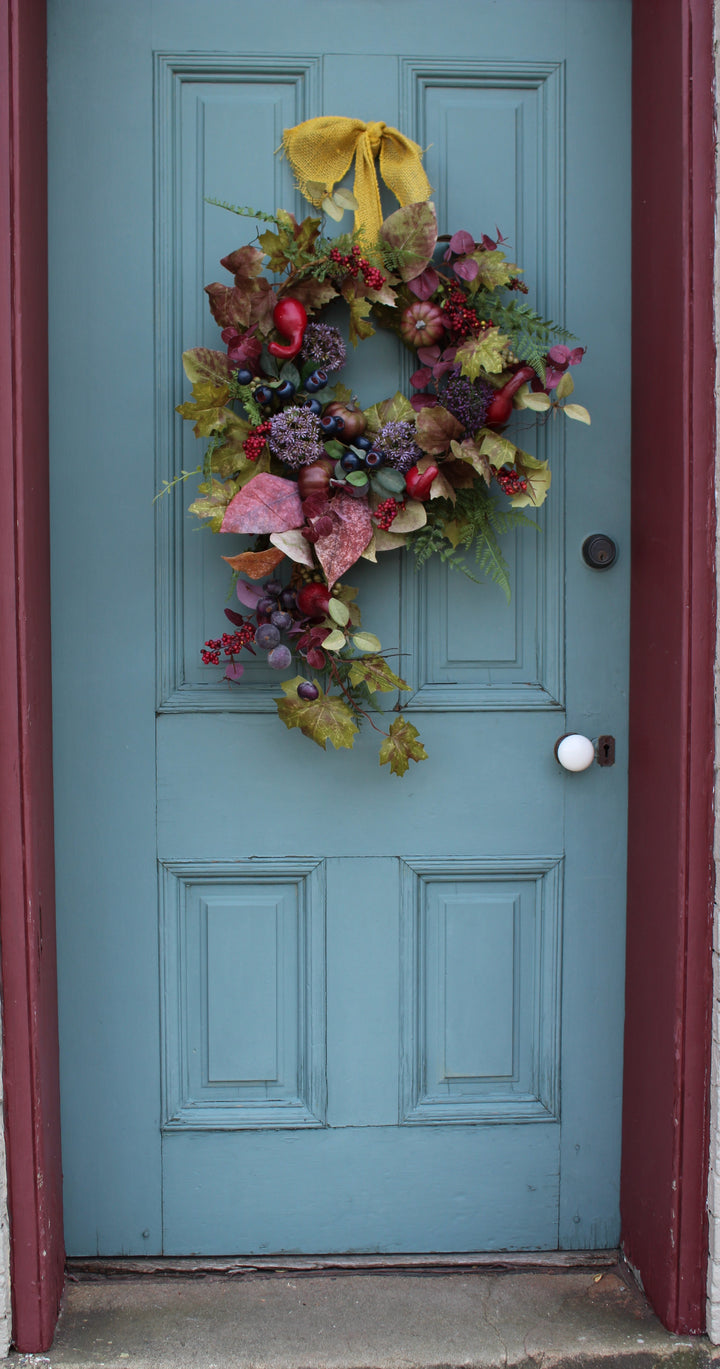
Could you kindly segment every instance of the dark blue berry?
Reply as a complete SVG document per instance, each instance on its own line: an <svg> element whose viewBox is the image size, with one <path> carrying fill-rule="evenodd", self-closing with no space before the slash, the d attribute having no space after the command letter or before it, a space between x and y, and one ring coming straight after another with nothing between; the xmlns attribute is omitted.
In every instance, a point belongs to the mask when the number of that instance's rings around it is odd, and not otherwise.
<svg viewBox="0 0 720 1369"><path fill-rule="evenodd" d="M285 380L277 387L276 392L277 398L283 402L285 402L293 398L295 391L295 387L289 380Z"/></svg>
<svg viewBox="0 0 720 1369"><path fill-rule="evenodd" d="M308 408L314 415L319 416L322 411L322 403L313 397L304 400L303 403L304 407Z"/></svg>
<svg viewBox="0 0 720 1369"><path fill-rule="evenodd" d="M367 468L371 470L375 470L383 464L385 459L383 453L375 449L372 449L368 451L365 459Z"/></svg>
<svg viewBox="0 0 720 1369"><path fill-rule="evenodd" d="M254 396L257 402L262 405L268 405L272 400L274 391L267 386L262 385L257 387L254 393Z"/></svg>
<svg viewBox="0 0 720 1369"><path fill-rule="evenodd" d="M252 381L252 372L246 369L238 369L235 373L235 378L238 384L247 385Z"/></svg>
<svg viewBox="0 0 720 1369"><path fill-rule="evenodd" d="M320 422L324 438L332 437L339 431L337 418L333 415L325 415L320 418Z"/></svg>
<svg viewBox="0 0 720 1369"><path fill-rule="evenodd" d="M354 452L350 450L343 455L340 461L341 468L347 472L358 469L363 464L360 457Z"/></svg>
<svg viewBox="0 0 720 1369"><path fill-rule="evenodd" d="M363 435L355 438L352 444L353 446L365 451L369 451L372 446L372 440L368 437Z"/></svg>

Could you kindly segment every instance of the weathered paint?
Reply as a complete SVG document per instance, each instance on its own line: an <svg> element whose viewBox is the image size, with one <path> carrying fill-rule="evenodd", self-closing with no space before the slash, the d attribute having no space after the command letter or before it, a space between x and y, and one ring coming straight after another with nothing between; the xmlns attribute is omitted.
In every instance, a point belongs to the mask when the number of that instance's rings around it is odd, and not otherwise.
<svg viewBox="0 0 720 1369"><path fill-rule="evenodd" d="M706 1199L711 973L714 595L714 346L712 300L714 188L712 6L709 0L637 0L634 7L633 550L628 950L622 1212L625 1250L664 1323L674 1331L699 1331L705 1322Z"/></svg>
<svg viewBox="0 0 720 1369"><path fill-rule="evenodd" d="M0 771L0 923L4 1039L5 1127L9 1158L8 1180L12 1241L15 1343L22 1349L45 1348L52 1337L62 1287L63 1261L55 973L54 897L49 648L49 538L47 492L47 417L45 121L45 8L41 0L1 0L0 11L0 239L10 247L0 257L0 481L6 496L0 503Z"/></svg>

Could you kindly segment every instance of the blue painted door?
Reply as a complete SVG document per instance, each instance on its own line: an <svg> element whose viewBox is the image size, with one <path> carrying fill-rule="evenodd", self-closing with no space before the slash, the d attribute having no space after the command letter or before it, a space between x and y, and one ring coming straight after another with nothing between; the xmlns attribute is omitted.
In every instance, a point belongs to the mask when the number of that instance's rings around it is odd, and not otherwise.
<svg viewBox="0 0 720 1369"><path fill-rule="evenodd" d="M628 440L628 130L629 0L477 0L441 14L431 0L252 5L243 0L50 0L51 308L55 720L63 1110L68 1247L72 1254L475 1250L610 1246L617 1240L623 948ZM200 662L198 646L220 628L227 586L216 538L194 530L186 487L153 508L158 483L198 461L173 407L186 396L179 358L184 347L219 340L201 293L224 255L252 233L204 197L303 211L277 149L283 128L322 112L386 120L423 144L442 230L504 231L546 316L566 320L588 345L580 396L594 414L591 430L558 421L524 437L552 460L553 490L534 532L508 540L514 600L434 564L417 576L398 553L351 573L383 644L400 643L413 691L408 707L431 757L400 782L379 770L373 737L362 735L353 751L322 755L274 717L276 684L258 668L232 693ZM363 346L350 375L364 403L385 397L408 378L392 336ZM553 760L553 742L566 730L617 736L617 765L568 776ZM620 557L611 571L593 572L580 559L583 538L600 530L617 539Z"/></svg>

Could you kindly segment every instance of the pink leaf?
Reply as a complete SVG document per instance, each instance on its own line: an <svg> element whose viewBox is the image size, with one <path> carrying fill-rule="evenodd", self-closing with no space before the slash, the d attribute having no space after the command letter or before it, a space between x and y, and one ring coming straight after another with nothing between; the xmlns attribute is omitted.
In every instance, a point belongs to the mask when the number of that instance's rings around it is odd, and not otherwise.
<svg viewBox="0 0 720 1369"><path fill-rule="evenodd" d="M458 255L468 253L474 250L475 244L474 240L470 234L464 230L460 230L451 237L449 245L452 252Z"/></svg>
<svg viewBox="0 0 720 1369"><path fill-rule="evenodd" d="M318 540L315 547L316 553L325 573L327 582L330 587L358 560L370 541L373 533L373 525L370 510L365 500L351 496L341 490L332 498L331 507L336 520L331 532Z"/></svg>
<svg viewBox="0 0 720 1369"><path fill-rule="evenodd" d="M428 367L424 367L414 372L410 379L411 384L418 389L424 388L432 378L433 374L432 368Z"/></svg>
<svg viewBox="0 0 720 1369"><path fill-rule="evenodd" d="M479 264L473 259L469 257L460 260L455 263L453 268L456 275L462 279L469 281L474 280L479 271Z"/></svg>
<svg viewBox="0 0 720 1369"><path fill-rule="evenodd" d="M282 532L302 525L304 518L297 484L293 481L265 473L258 473L232 499L226 509L220 531L246 533Z"/></svg>
<svg viewBox="0 0 720 1369"><path fill-rule="evenodd" d="M260 587L252 585L240 578L236 584L236 593L239 601L247 607L253 610L255 609L260 598L265 597L264 590Z"/></svg>

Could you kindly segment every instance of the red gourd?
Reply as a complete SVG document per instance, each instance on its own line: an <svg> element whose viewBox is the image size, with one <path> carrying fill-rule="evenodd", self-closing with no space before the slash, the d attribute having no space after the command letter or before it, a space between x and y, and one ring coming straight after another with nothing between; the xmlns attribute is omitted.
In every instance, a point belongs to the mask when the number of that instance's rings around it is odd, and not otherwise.
<svg viewBox="0 0 720 1369"><path fill-rule="evenodd" d="M500 426L508 422L512 409L512 398L519 388L536 374L531 366L523 366L509 379L503 387L495 392L489 404L484 422L488 426Z"/></svg>
<svg viewBox="0 0 720 1369"><path fill-rule="evenodd" d="M306 326L308 322L306 310L300 301L291 297L281 298L273 310L273 322L279 333L290 340L286 343L271 341L268 345L268 351L277 358L283 360L292 360L300 351Z"/></svg>
<svg viewBox="0 0 720 1369"><path fill-rule="evenodd" d="M428 498L432 484L439 472L438 465L432 464L424 472L419 471L417 466L411 467L407 472L405 478L407 492L411 498L422 501Z"/></svg>
<svg viewBox="0 0 720 1369"><path fill-rule="evenodd" d="M330 597L330 592L327 586L315 582L301 586L296 595L297 607L304 616L319 620L327 615Z"/></svg>

